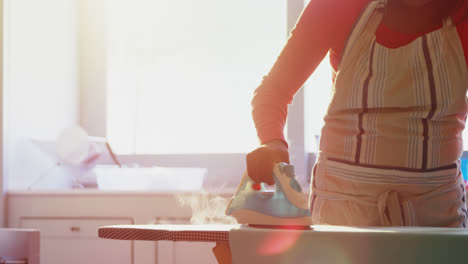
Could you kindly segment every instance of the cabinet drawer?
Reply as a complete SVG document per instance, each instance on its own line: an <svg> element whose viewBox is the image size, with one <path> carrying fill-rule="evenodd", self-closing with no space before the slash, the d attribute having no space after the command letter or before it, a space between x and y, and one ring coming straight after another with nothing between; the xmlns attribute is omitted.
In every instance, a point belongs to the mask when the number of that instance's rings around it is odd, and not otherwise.
<svg viewBox="0 0 468 264"><path fill-rule="evenodd" d="M20 227L27 228L39 229L42 237L44 238L49 237L67 237L98 238L98 231L99 227L110 225L133 224L133 220L129 218L101 218L97 219L77 218L22 218L20 221Z"/></svg>

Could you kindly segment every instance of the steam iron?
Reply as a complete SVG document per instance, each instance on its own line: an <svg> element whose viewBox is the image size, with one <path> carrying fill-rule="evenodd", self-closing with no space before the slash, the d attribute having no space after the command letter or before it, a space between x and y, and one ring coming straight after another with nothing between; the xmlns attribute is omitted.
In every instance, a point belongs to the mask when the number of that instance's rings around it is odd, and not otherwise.
<svg viewBox="0 0 468 264"><path fill-rule="evenodd" d="M307 196L303 193L301 188L295 177L293 165L289 165L283 162L275 164L273 171L273 176L276 187L275 191L266 189L264 183L260 183L260 189L256 188L255 184L252 179L248 176L247 171L244 174L239 187L236 193L232 198L227 207L226 214L232 216L241 224L245 224L256 227L266 227L296 229L307 229L312 223L311 211L309 209Z"/></svg>

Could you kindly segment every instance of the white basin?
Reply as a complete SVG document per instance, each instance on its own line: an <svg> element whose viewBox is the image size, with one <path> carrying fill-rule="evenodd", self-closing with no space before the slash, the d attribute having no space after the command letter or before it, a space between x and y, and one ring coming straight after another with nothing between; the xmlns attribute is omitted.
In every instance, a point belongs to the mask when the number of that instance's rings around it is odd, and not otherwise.
<svg viewBox="0 0 468 264"><path fill-rule="evenodd" d="M150 190L165 191L171 190L180 191L186 191L201 190L204 178L207 173L207 169L203 168L180 168L158 167L137 168L110 166L99 166L93 169L97 180L98 188L104 190L141 190L152 191Z"/></svg>

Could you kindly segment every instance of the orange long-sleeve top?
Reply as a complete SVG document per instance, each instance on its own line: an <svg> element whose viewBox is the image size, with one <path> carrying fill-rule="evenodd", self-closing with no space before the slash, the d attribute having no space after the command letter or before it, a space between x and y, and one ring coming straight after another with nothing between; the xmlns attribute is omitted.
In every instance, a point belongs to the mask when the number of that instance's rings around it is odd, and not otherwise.
<svg viewBox="0 0 468 264"><path fill-rule="evenodd" d="M343 49L348 35L362 10L370 0L311 0L302 13L293 30L289 39L270 71L263 79L260 85L256 88L252 102L252 114L261 145L276 138L285 141L284 131L287 115L287 105L291 103L295 94L314 71L326 55L330 51L330 63L332 67L332 77L334 82ZM376 32L376 41L380 44L390 48L398 48L429 32L418 34L406 34L394 31L390 29L381 23ZM464 50L465 60L468 56L468 19L463 19L465 11L468 7L468 0L464 5L454 16L454 20L457 26L457 30ZM441 25L431 31L439 29Z"/></svg>

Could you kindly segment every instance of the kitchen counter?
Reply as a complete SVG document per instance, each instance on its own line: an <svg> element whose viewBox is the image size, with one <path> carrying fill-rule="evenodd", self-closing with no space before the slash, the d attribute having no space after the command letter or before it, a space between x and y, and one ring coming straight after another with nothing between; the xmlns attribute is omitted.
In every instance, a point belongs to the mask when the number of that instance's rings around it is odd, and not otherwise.
<svg viewBox="0 0 468 264"><path fill-rule="evenodd" d="M142 196L171 196L176 195L199 194L211 194L224 196L227 195L232 195L235 193L237 186L232 188L227 188L219 190L214 189L212 190L176 191L169 190L165 191L155 191L147 190L149 191L129 190L102 190L93 188L73 189L69 189L33 190L15 190L6 192L7 196L49 196L58 195L73 196L78 195L107 196L119 195Z"/></svg>

